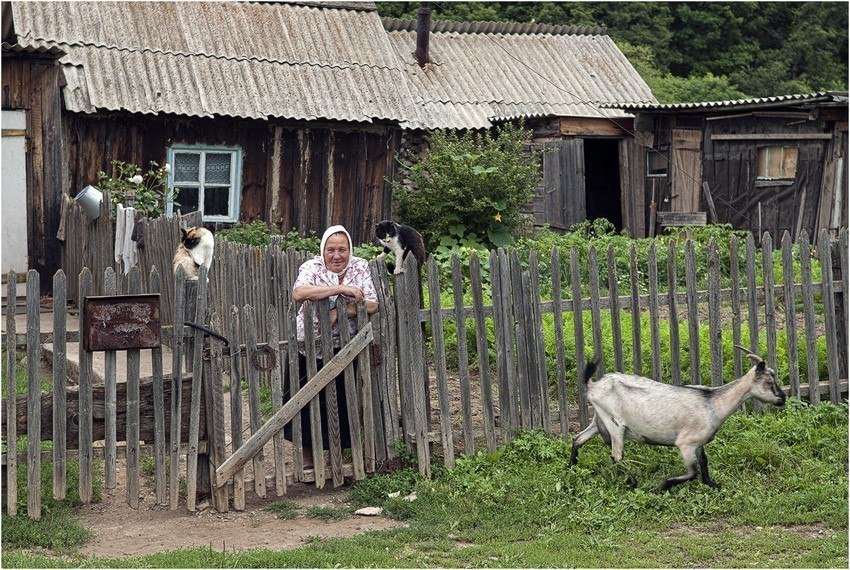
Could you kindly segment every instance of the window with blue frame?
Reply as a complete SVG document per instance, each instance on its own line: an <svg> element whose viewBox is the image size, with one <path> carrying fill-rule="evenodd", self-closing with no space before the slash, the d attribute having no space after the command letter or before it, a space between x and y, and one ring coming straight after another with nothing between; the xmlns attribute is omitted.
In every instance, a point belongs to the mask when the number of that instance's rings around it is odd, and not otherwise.
<svg viewBox="0 0 850 570"><path fill-rule="evenodd" d="M168 204L168 216L178 209L184 214L200 210L204 222L238 222L241 184L241 165L242 151L238 148L190 146L175 146L168 149L168 161L172 166L168 181L169 187L176 191L175 201Z"/></svg>

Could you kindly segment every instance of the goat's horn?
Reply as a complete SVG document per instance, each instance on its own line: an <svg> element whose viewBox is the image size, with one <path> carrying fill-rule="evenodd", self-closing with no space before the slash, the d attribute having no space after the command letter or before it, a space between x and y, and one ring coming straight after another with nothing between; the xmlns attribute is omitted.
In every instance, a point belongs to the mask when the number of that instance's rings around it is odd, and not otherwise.
<svg viewBox="0 0 850 570"><path fill-rule="evenodd" d="M759 356L753 353L748 349L740 345L735 344L734 347L744 352L748 358L752 360L754 364L758 364L763 361Z"/></svg>

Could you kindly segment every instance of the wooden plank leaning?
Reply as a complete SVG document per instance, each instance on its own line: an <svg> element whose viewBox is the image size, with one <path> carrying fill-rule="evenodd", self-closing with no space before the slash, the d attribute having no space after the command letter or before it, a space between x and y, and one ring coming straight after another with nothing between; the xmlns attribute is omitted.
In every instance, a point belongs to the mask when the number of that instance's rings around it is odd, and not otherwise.
<svg viewBox="0 0 850 570"><path fill-rule="evenodd" d="M27 306L27 363L28 385L27 412L27 513L30 518L39 520L42 514L41 495L41 430L40 367L41 355L40 332L40 277L36 270L29 270L27 274L26 288ZM89 403L87 420L89 425L88 440L91 449L91 404ZM91 481L91 452L89 452L88 484L90 489ZM8 298L10 305L15 303L16 295ZM91 398L91 385L88 384L89 402ZM87 418L81 416L81 434L82 424ZM81 471L80 475L81 485L83 477L81 460ZM11 476L17 477L17 472L9 472ZM92 499L89 493L85 501L88 502ZM7 380L14 385L13 376ZM9 357L14 358L14 350ZM82 395L83 388L81 384L80 390Z"/></svg>
<svg viewBox="0 0 850 570"><path fill-rule="evenodd" d="M156 502L161 505L167 503L166 494L166 454L165 413L163 366L163 355L161 346L151 349L151 356L153 380L154 416L154 433L155 490ZM161 293L159 272L155 266L151 268L149 279L149 293Z"/></svg>
<svg viewBox="0 0 850 570"><path fill-rule="evenodd" d="M79 342L79 367L80 371L79 390L79 406L80 414L78 438L79 492L81 502L86 503L91 502L92 498L92 379L92 364L91 353L84 349L84 342ZM78 293L81 304L80 309L84 311L85 297L92 295L92 274L86 266L80 274L78 282Z"/></svg>
<svg viewBox="0 0 850 570"><path fill-rule="evenodd" d="M215 473L214 485L218 487L225 485L232 474L253 457L263 446L268 441L294 417L296 411L312 401L324 387L334 379L373 339L371 323L362 328L347 346L342 348L331 360L303 386L296 395L285 403L282 408L278 411L217 469Z"/></svg>
<svg viewBox="0 0 850 570"><path fill-rule="evenodd" d="M140 349L132 349L127 351L126 421L126 451L127 502L131 508L137 509L139 505L140 483L140 475L139 468L140 452L139 423L140 419L139 404L140 358ZM129 294L138 294L141 290L141 270L136 266L131 268L128 278Z"/></svg>
<svg viewBox="0 0 850 570"><path fill-rule="evenodd" d="M192 369L191 412L190 418L188 450L187 459L187 510L193 513L196 509L198 482L198 453L200 429L200 417L202 377L203 332L195 328L193 332ZM206 268L202 266L200 270L199 279L195 284L197 288L197 292L194 296L196 300L194 322L200 324L205 324L207 296ZM192 295L192 288L187 287L187 298Z"/></svg>
<svg viewBox="0 0 850 570"><path fill-rule="evenodd" d="M62 500L66 497L67 475L67 457L66 444L67 440L66 399L67 375L66 345L67 313L66 309L67 293L67 279L65 274L61 269L54 274L53 283L53 406L53 499ZM7 355L14 355L14 351L7 351ZM13 437L7 441L16 441ZM6 378L14 378L14 374ZM15 361L10 356L8 360ZM14 309L10 313L14 316ZM9 383L14 386L14 382Z"/></svg>
<svg viewBox="0 0 850 570"><path fill-rule="evenodd" d="M805 335L808 389L809 393L809 400L812 405L816 405L820 403L818 359L815 340L817 337L815 328L814 307L814 299L811 266L811 250L808 233L805 229L800 232L798 241L800 258Z"/></svg>
<svg viewBox="0 0 850 570"><path fill-rule="evenodd" d="M800 391L796 317L794 289L793 246L791 237L788 231L784 231L781 243L783 275L783 284L785 311L785 327L787 343L787 358L789 366L790 396L800 397Z"/></svg>
<svg viewBox="0 0 850 570"><path fill-rule="evenodd" d="M828 229L822 229L818 246L821 265L824 311L826 330L827 362L828 368L830 401L836 405L840 405L841 401L839 353L832 265L831 243Z"/></svg>
<svg viewBox="0 0 850 570"><path fill-rule="evenodd" d="M480 263L477 253L473 252L469 262L471 286L473 298L473 304L475 320L480 382L484 431L487 448L489 453L494 452L496 447L490 366L486 323L485 319L482 288Z"/></svg>
<svg viewBox="0 0 850 570"><path fill-rule="evenodd" d="M6 425L7 442L17 442L16 405L17 396L16 391L17 363L15 310L12 300L17 298L16 286L18 277L14 271L9 271L7 285L7 297L9 304L6 314L5 344L7 355L5 373L6 409L4 410ZM16 450L9 446L7 455L6 474L6 504L8 516L17 516L17 509L18 482L17 475L17 455Z"/></svg>
<svg viewBox="0 0 850 570"><path fill-rule="evenodd" d="M557 247L553 247L551 255L551 264L553 314L555 341L557 378L559 409L558 415L562 439L569 440L569 412L567 400L565 351L564 350L562 298L561 287L561 271L560 256Z"/></svg>
<svg viewBox="0 0 850 570"><path fill-rule="evenodd" d="M444 331L441 310L440 289L437 265L433 257L429 257L427 263L427 278L428 286L435 374L438 391L438 397L440 416L440 433L444 464L448 467L453 467L455 463L450 404L448 393Z"/></svg>
<svg viewBox="0 0 850 570"><path fill-rule="evenodd" d="M117 351L112 350L104 352L104 379L105 383L104 398L105 445L104 452L104 468L105 472L104 483L107 489L115 488L117 484L117 461L116 457L117 439L117 402L116 398L117 390L116 363ZM115 271L112 267L107 267L104 273L104 295L117 295L117 277Z"/></svg>
<svg viewBox="0 0 850 570"><path fill-rule="evenodd" d="M183 268L179 267L174 277L174 310L172 316L173 326L171 384L171 413L170 436L169 475L169 510L177 510L179 501L180 445L181 441L182 371L182 362L184 346L185 282L185 273Z"/></svg>

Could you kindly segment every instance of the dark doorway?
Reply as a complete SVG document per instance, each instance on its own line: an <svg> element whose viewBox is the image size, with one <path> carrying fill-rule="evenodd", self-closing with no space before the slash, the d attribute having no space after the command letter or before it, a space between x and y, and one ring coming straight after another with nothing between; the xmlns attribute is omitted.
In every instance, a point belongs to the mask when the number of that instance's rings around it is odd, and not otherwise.
<svg viewBox="0 0 850 570"><path fill-rule="evenodd" d="M615 139L584 139L585 181L586 203L586 216L589 221L599 218L607 218L619 232L622 228L621 199L619 157L619 141Z"/></svg>

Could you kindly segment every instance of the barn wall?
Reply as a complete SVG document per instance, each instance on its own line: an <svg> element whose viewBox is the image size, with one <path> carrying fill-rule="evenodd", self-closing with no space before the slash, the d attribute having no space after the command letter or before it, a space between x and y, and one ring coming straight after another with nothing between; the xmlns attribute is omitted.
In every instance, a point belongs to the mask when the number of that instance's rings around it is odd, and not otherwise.
<svg viewBox="0 0 850 570"><path fill-rule="evenodd" d="M294 229L303 234L312 230L320 234L329 225L340 223L348 228L355 242L371 241L374 223L390 216L391 199L385 177L392 177L394 166L392 156L398 145L398 132L394 129L376 126L360 128L327 124L319 125L281 121L258 121L227 118L205 119L181 117L143 117L125 114L106 114L95 116L67 114L64 123L66 147L64 162L67 166L66 190L72 195L87 184L96 183L98 170L108 171L111 160L137 163L145 169L150 161L165 163L167 148L175 144L234 146L242 148L242 185L240 205L240 222L267 220L284 232Z"/></svg>

